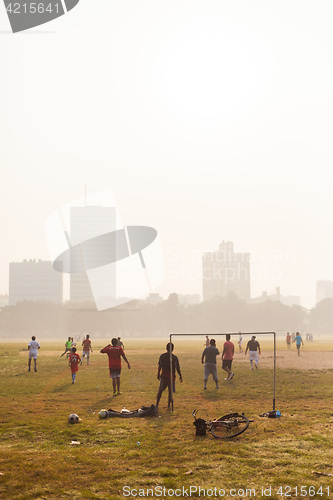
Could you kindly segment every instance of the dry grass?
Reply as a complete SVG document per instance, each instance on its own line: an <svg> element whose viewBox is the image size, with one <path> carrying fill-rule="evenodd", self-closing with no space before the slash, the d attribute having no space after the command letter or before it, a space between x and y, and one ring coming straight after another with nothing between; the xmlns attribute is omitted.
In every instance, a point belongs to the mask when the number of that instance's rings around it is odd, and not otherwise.
<svg viewBox="0 0 333 500"><path fill-rule="evenodd" d="M95 341L91 364L80 369L73 387L65 359L58 361L58 353L62 353L62 344L43 344L38 361L38 373L27 373L27 353L21 343L1 344L0 363L1 384L0 397L1 442L0 447L0 499L52 498L57 499L124 499L123 487L127 485L138 490L160 486L168 489L195 486L205 488L244 489L232 498L244 498L246 488L255 488L257 497L261 495L261 487L272 487L270 498L283 498L276 493L279 486L300 486L333 487L332 477L313 475L314 470L324 473L333 473L333 452L331 446L333 434L333 412L331 404L333 393L333 370L295 369L292 365L277 371L277 407L283 414L282 419L263 419L259 414L272 408L272 369L271 344L267 341L264 348L267 364L258 371L252 372L239 354L234 361L235 378L228 384L221 379L221 388L218 392L210 380L207 391L202 391L202 367L200 357L203 348L201 340L193 342L177 341L175 353L179 356L185 383L177 384L174 414L166 409L166 393L162 396L160 412L161 418L98 420L98 412L101 408L132 409L155 402L158 384L156 377L158 355L164 351L165 340L144 342L128 341L125 349L133 369L122 368L122 395L112 399L111 382L108 376L107 357L98 353L105 342ZM202 438L196 437L191 414L194 408L200 408L202 416L217 417L230 411L242 411L255 420L244 434L228 442L215 440L210 434ZM67 416L73 412L79 414L83 422L73 426L67 424ZM303 498L327 498L327 489L322 494L304 495ZM278 355L286 356L285 346L281 340ZM81 445L70 445L71 441L79 441ZM295 490L291 490L291 498L296 498ZM332 349L326 343L321 349ZM319 347L306 345L306 350ZM320 356L319 352L313 352L313 357ZM220 378L224 376L219 365Z"/></svg>

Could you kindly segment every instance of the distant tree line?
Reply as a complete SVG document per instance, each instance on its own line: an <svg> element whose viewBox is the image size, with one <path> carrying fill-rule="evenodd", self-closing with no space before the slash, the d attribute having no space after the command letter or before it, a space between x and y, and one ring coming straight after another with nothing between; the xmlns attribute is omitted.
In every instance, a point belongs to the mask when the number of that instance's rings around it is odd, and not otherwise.
<svg viewBox="0 0 333 500"><path fill-rule="evenodd" d="M154 305L141 300L135 300L120 307L98 312L94 304L76 304L68 303L60 305L48 302L21 302L14 306L3 307L0 312L0 338L21 338L32 335L54 338L86 334L90 332L96 336L108 338L114 336L137 337L147 337L164 336L172 332L187 333L207 333L249 331L291 331L310 332L316 334L330 334L333 326L333 299L325 299L309 311L299 306L287 306L278 301L267 300L261 303L247 303L232 293L223 298L218 297L195 305L185 306L179 303L177 294L173 293L166 300Z"/></svg>

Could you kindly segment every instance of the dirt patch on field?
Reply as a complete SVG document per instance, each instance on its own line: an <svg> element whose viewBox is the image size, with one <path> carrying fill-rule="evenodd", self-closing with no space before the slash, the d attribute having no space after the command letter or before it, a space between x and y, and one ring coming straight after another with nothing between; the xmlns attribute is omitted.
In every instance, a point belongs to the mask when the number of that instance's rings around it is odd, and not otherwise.
<svg viewBox="0 0 333 500"><path fill-rule="evenodd" d="M301 352L300 356L297 355L296 347L289 350L278 350L277 353L276 363L277 369L282 368L291 368L297 370L320 370L333 369L333 351L311 351L305 348ZM134 359L136 355L141 358L145 353L156 354L157 357L164 352L163 349L148 349L136 350L126 350L129 359ZM259 366L266 367L273 367L274 359L272 350L268 351L263 350L260 359ZM63 351L46 350L40 349L37 356L51 356L58 360ZM248 355L236 353L234 359L234 363L249 363ZM193 349L178 349L176 353L181 361L182 355L193 353ZM28 356L28 350L22 350L19 355ZM198 367L200 364L201 352L198 348ZM78 352L81 356L82 351L79 348ZM63 356L62 360L65 360L65 356Z"/></svg>
<svg viewBox="0 0 333 500"><path fill-rule="evenodd" d="M333 368L333 352L329 351L313 351L301 350L301 355L298 357L296 349L291 349L288 351L278 351L277 354L276 363L277 369L282 368L291 368L297 370L324 370ZM273 351L268 352L263 352L260 357L259 366L266 367L273 367L274 360L273 355ZM234 359L236 363L241 362L245 363L245 362L249 363L248 356L244 356L244 354L236 354Z"/></svg>
<svg viewBox="0 0 333 500"><path fill-rule="evenodd" d="M60 352L48 350L50 351L48 351L40 349L39 351L38 349L38 356L51 356L56 358L60 358L58 357L65 351L58 351ZM24 356L28 356L29 351L27 350L23 350L19 352L19 354ZM65 356L62 357L65 359Z"/></svg>

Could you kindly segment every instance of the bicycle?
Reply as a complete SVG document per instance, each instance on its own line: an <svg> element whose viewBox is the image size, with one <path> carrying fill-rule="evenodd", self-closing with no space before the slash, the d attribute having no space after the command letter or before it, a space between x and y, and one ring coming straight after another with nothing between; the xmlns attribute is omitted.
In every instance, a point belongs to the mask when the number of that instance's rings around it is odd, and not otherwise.
<svg viewBox="0 0 333 500"><path fill-rule="evenodd" d="M229 439L237 436L244 432L249 426L249 423L254 421L249 419L243 414L235 413L231 413L214 420L197 419L196 414L197 410L194 410L192 414L195 420L194 424L197 430L196 435L206 435L206 430L210 430L210 431L215 438L222 439Z"/></svg>

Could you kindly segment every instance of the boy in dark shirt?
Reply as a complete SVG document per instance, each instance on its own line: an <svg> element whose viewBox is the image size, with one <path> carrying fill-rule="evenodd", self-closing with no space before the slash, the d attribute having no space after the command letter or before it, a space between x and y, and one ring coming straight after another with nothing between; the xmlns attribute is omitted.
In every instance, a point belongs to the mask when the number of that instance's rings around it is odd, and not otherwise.
<svg viewBox="0 0 333 500"><path fill-rule="evenodd" d="M261 354L260 345L258 341L256 340L256 336L252 336L250 342L249 340L245 351L245 356L249 350L249 358L251 366L251 370L253 370L253 360L255 363L255 368L258 369L259 355Z"/></svg>
<svg viewBox="0 0 333 500"><path fill-rule="evenodd" d="M216 387L218 390L219 386L217 372L216 357L220 354L218 349L216 347L215 339L210 339L210 346L205 348L202 354L201 362L204 364L204 389L207 390L207 383L210 372L211 373L216 384Z"/></svg>
<svg viewBox="0 0 333 500"><path fill-rule="evenodd" d="M161 355L159 359L158 366L157 378L160 382L159 389L157 395L157 399L156 406L158 406L161 396L164 390L168 387L168 407L170 407L172 396L172 392L175 392L175 387L176 371L178 372L180 384L182 381L182 377L179 362L177 357L172 353L172 389L171 391L170 356L170 352L172 352L174 348L173 344L168 343L166 347L167 352Z"/></svg>

